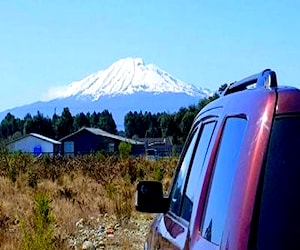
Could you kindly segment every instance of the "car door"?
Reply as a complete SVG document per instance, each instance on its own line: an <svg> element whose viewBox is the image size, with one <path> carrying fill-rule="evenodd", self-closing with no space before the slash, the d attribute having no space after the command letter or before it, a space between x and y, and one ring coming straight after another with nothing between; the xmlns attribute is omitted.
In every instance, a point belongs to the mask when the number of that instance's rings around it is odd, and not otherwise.
<svg viewBox="0 0 300 250"><path fill-rule="evenodd" d="M195 235L193 239L191 249L246 249L251 220L251 216L253 209L253 201L255 194L258 181L258 177L257 173L264 159L264 153L265 147L268 142L268 136L272 122L273 115L276 96L273 91L258 90L253 92L249 90L239 94L230 96L231 98L219 100L226 104L219 119L217 138L214 143L214 153L210 154L208 167L205 179L205 187L202 191L201 195L200 204L201 208L197 214L195 229ZM248 103L253 103L252 107Z"/></svg>
<svg viewBox="0 0 300 250"><path fill-rule="evenodd" d="M191 131L189 138L187 142L180 161L177 170L170 193L170 207L168 212L158 217L158 221L156 223L156 227L157 239L153 245L153 249L183 249L188 248L190 231L190 222L194 206L194 201L200 193L197 189L198 185L194 185L200 172L209 147L209 146L216 124L215 118L209 118L197 123ZM189 181L193 184L188 185Z"/></svg>
<svg viewBox="0 0 300 250"><path fill-rule="evenodd" d="M200 222L200 237L198 242L194 245L194 249L219 249L226 220L226 215L228 210L231 192L238 161L240 149L241 148L247 126L247 119L243 116L238 116L234 117L230 117L226 118L224 123L216 157L215 157L213 170L210 175L210 179L208 182L207 195L204 203L202 207L204 208Z"/></svg>

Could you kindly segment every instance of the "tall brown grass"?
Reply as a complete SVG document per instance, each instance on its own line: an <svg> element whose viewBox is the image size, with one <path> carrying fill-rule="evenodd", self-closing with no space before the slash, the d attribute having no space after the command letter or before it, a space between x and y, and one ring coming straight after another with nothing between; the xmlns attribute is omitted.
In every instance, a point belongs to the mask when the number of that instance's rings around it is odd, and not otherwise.
<svg viewBox="0 0 300 250"><path fill-rule="evenodd" d="M22 249L26 235L24 228L34 234L36 218L36 198L39 193L49 197L49 203L53 217L53 234L49 234L52 239L54 249L68 249L67 238L75 233L75 225L81 218L85 219L102 214L114 215L118 219L120 224L126 224L128 220L135 216L133 197L137 181L144 179L156 179L163 182L167 190L177 162L177 158L171 158L154 161L148 161L142 158L134 159L129 158L121 160L118 156L104 156L100 154L95 154L66 158L68 157L53 158L46 156L37 158L24 154L16 154L0 153L0 249Z"/></svg>

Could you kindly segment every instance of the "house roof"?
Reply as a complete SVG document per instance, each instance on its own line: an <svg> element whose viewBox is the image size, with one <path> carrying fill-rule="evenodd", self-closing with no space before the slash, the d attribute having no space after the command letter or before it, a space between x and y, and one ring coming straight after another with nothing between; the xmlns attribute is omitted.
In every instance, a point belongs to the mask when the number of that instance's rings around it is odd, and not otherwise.
<svg viewBox="0 0 300 250"><path fill-rule="evenodd" d="M7 143L7 145L11 144L12 143L20 140L31 136L37 138L48 142L54 144L60 145L62 143L59 141L57 141L48 137L35 133L31 133L29 134L28 134L19 138L13 140Z"/></svg>
<svg viewBox="0 0 300 250"><path fill-rule="evenodd" d="M85 130L97 136L101 136L110 138L125 142L135 145L144 145L144 142L139 141L132 139L127 138L117 135L112 134L105 131L101 129L97 128L91 128L83 127L77 131L59 140L61 141L65 140L70 137L83 131L84 130Z"/></svg>
<svg viewBox="0 0 300 250"><path fill-rule="evenodd" d="M57 145L61 144L61 142L50 138L36 133L30 133L30 135L42 140L47 141L53 144L59 144Z"/></svg>

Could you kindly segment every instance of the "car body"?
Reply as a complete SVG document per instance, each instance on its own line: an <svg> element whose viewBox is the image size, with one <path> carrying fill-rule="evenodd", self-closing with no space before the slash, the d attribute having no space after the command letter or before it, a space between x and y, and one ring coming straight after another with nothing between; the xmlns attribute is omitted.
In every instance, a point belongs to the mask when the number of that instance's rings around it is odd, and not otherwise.
<svg viewBox="0 0 300 250"><path fill-rule="evenodd" d="M164 196L161 183L153 181L142 181L137 185L136 200L136 210L143 212L158 213L151 226L149 234L145 244L145 249L234 249L238 250L249 249L300 249L300 96L300 92L297 88L285 87L278 87L275 72L268 69L260 73L230 84L220 97L203 108L195 119L181 155L168 195Z"/></svg>

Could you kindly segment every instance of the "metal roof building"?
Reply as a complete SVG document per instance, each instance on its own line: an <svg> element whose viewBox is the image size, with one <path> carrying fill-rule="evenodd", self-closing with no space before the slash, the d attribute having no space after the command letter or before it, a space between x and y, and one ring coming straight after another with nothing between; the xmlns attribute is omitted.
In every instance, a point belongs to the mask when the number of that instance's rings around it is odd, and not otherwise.
<svg viewBox="0 0 300 250"><path fill-rule="evenodd" d="M62 150L65 155L73 155L90 153L99 152L104 152L113 153L118 151L118 147L121 142L126 142L132 144L132 155L141 155L145 154L145 150L144 143L139 141L112 134L98 128L90 128L84 127L79 130L59 140L62 144Z"/></svg>
<svg viewBox="0 0 300 250"><path fill-rule="evenodd" d="M19 138L14 140L8 143L6 146L10 153L11 152L16 152L21 151L21 152L33 154L37 156L42 154L46 154L53 155L59 153L60 151L61 142L36 133L31 133Z"/></svg>

